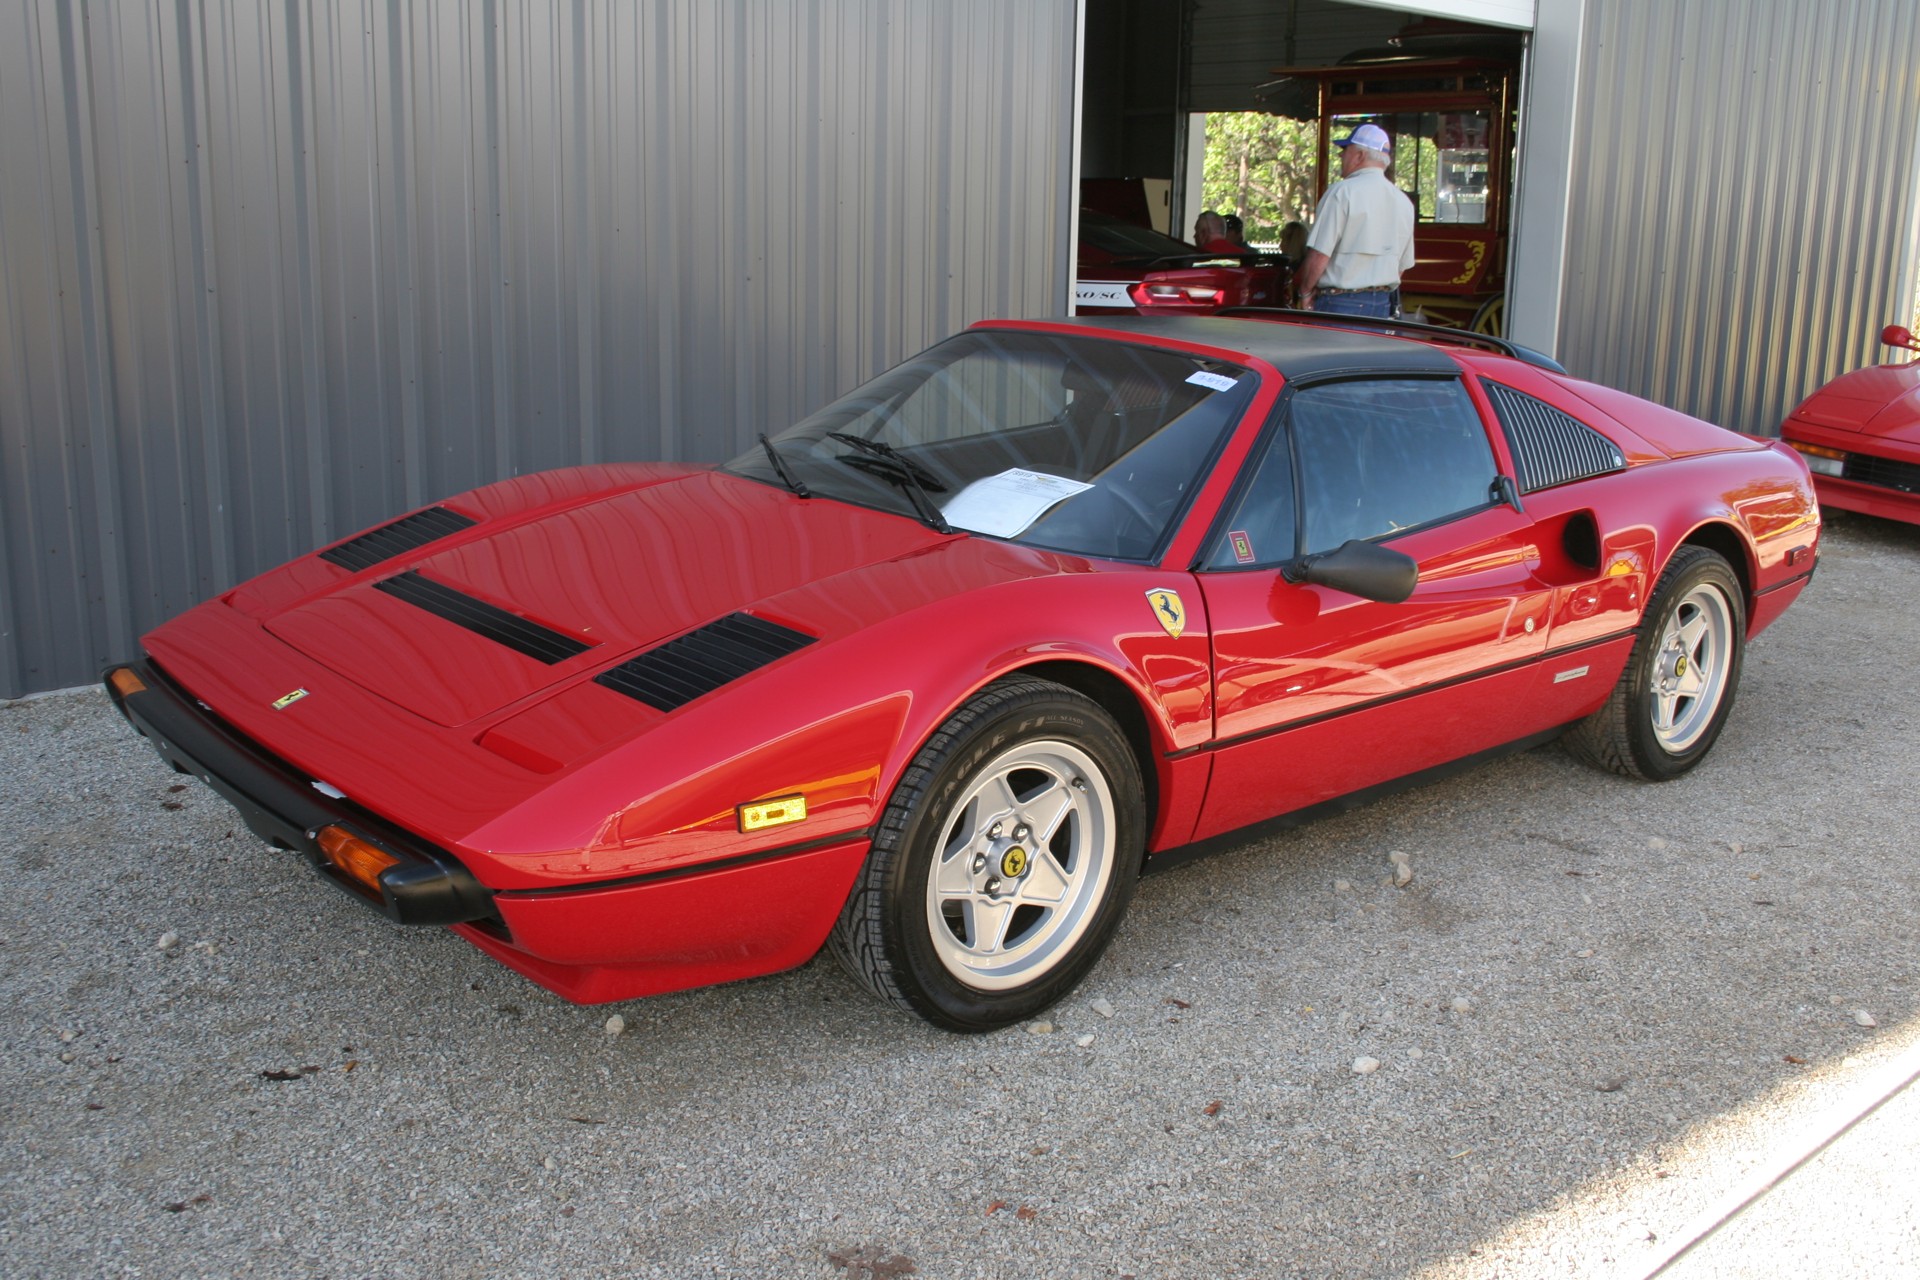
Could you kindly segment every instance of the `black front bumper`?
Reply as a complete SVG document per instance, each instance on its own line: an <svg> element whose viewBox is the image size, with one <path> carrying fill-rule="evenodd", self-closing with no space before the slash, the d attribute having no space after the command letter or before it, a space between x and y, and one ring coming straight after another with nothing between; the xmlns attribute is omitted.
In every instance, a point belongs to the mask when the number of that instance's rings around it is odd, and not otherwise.
<svg viewBox="0 0 1920 1280"><path fill-rule="evenodd" d="M249 828L269 844L302 854L325 879L402 924L444 925L497 918L490 893L457 859L345 800L323 793L312 780L227 725L148 660L111 667L105 675L106 688L120 712L177 771L197 776L233 806ZM326 826L341 826L401 860L379 874L380 898L342 876L322 852L315 835ZM113 675L124 668L146 687L126 695L114 684Z"/></svg>

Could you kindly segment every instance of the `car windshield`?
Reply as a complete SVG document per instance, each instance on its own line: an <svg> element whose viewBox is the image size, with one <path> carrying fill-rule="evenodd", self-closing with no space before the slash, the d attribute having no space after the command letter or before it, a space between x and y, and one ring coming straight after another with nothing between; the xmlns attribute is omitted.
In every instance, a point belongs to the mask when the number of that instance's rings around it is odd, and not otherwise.
<svg viewBox="0 0 1920 1280"><path fill-rule="evenodd" d="M963 333L905 362L725 466L733 474L1029 545L1096 557L1146 560L1158 553L1222 442L1255 393L1258 377L1240 366L1109 340L991 330Z"/></svg>

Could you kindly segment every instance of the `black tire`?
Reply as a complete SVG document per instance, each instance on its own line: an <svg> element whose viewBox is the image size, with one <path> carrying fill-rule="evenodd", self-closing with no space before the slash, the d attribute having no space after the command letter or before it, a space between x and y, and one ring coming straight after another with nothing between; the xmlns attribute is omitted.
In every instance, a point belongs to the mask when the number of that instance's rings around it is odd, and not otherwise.
<svg viewBox="0 0 1920 1280"><path fill-rule="evenodd" d="M1703 760L1717 739L1734 704L1743 660L1746 620L1740 581L1724 558L1708 548L1686 544L1676 551L1657 583L1622 677L1601 709L1569 729L1562 740L1572 755L1604 770L1649 781L1666 781L1688 772ZM1699 686L1691 695L1689 679Z"/></svg>
<svg viewBox="0 0 1920 1280"><path fill-rule="evenodd" d="M1134 893L1144 849L1145 810L1138 764L1115 722L1093 701L1057 683L1012 676L989 686L941 726L908 766L879 821L870 854L830 937L829 947L850 973L881 998L948 1030L981 1033L1024 1020L1053 1004L1076 985L1103 952Z"/></svg>

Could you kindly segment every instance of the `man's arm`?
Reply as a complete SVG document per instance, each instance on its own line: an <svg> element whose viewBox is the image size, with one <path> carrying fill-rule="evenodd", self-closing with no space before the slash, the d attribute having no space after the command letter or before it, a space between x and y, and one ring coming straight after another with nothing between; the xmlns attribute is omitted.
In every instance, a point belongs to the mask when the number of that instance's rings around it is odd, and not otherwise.
<svg viewBox="0 0 1920 1280"><path fill-rule="evenodd" d="M1294 278L1294 291L1298 305L1303 309L1310 306L1314 290L1330 260L1329 255L1317 249L1310 249L1306 252L1303 263Z"/></svg>

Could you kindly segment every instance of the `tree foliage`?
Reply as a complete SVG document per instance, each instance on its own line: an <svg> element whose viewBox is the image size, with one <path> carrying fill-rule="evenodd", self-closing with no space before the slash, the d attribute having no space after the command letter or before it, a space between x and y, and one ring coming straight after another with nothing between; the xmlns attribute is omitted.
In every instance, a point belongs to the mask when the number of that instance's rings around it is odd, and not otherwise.
<svg viewBox="0 0 1920 1280"><path fill-rule="evenodd" d="M1270 244L1278 242L1282 227L1291 220L1309 223L1315 204L1315 174L1318 139L1318 123L1255 112L1206 114L1206 148L1202 194L1204 208L1240 215L1248 241Z"/></svg>

